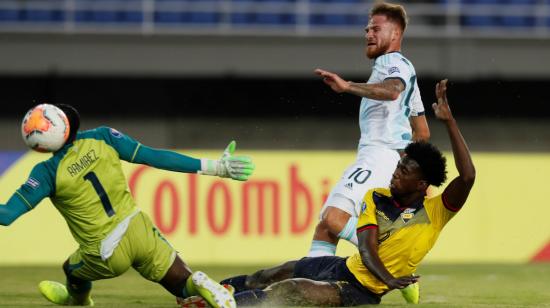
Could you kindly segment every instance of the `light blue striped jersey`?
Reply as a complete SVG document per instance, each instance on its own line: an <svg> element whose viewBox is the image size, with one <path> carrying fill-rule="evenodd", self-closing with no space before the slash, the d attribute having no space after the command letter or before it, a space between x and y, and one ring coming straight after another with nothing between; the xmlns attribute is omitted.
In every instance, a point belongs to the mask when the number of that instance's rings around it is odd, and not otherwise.
<svg viewBox="0 0 550 308"><path fill-rule="evenodd" d="M401 93L397 99L393 101L383 101L366 98L362 98L360 107L359 120L361 135L358 148L360 150L366 146L380 146L392 149L403 149L411 142L412 132L409 120L409 116L416 116L424 114L424 109L416 79L416 73L414 68L410 61L403 56L400 52L393 52L376 57L371 75L367 83L370 84L380 83L387 79L400 79L405 86L405 90Z"/></svg>

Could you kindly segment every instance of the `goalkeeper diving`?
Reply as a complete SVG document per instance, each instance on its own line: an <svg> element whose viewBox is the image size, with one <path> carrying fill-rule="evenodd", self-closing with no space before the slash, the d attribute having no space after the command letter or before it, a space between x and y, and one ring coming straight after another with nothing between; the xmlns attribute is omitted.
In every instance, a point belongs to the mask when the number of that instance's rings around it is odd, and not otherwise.
<svg viewBox="0 0 550 308"><path fill-rule="evenodd" d="M116 277L133 267L146 279L159 283L174 296L181 298L197 295L203 297L210 306L223 308L236 307L235 300L230 292L202 272L192 272L177 254L175 250L154 226L149 217L139 210L130 192L121 165L121 160L171 171L216 176L245 182L251 175L255 167L250 157L233 155L237 143L233 141L228 145L220 159L198 159L166 150L151 148L112 128L104 127L79 132L80 117L76 109L68 105L58 105L68 118L70 130L69 137L63 146L54 152L52 157L36 165L31 171L27 181L13 194L6 204L0 204L0 225L8 226L18 218L36 207L47 196L67 222L70 230L79 247L63 264L67 284L51 281L41 281L39 289L46 299L58 305L71 305L94 306L91 295L92 281Z"/></svg>

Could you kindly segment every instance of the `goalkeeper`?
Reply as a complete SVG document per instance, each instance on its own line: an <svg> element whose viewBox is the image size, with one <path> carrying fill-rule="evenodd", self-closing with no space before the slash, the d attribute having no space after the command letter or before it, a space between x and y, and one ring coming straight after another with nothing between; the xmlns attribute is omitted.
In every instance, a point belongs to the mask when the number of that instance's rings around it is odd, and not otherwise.
<svg viewBox="0 0 550 308"><path fill-rule="evenodd" d="M39 284L40 291L50 302L61 305L74 305L93 306L91 295L92 281L116 277L133 267L145 278L158 283L175 296L184 298L194 295L200 295L213 307L235 307L235 302L230 292L201 272L192 272L153 225L149 217L138 209L128 188L127 182L121 167L121 160L133 163L143 164L166 170L223 177L246 182L255 168L250 158L232 155L235 149L235 141L231 142L219 160L197 159L170 151L151 148L144 145L112 128L104 127L78 132L80 121L79 113L70 105L58 105L69 118L70 134L64 146L53 154L51 158L36 165L31 172L27 182L18 189L5 205L0 205L0 224L7 226L19 217L35 208L47 196L67 222L70 230L79 247L63 264L67 284L50 281L44 281Z"/></svg>

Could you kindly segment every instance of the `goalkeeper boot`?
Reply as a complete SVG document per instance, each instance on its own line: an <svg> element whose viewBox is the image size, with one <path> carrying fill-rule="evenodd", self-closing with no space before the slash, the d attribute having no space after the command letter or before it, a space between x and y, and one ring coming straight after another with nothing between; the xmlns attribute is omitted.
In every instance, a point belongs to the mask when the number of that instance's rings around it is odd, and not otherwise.
<svg viewBox="0 0 550 308"><path fill-rule="evenodd" d="M406 301L407 303L412 304L418 304L419 302L420 295L419 290L419 284L420 283L416 282L412 284L411 284L404 288L400 290L403 297Z"/></svg>
<svg viewBox="0 0 550 308"><path fill-rule="evenodd" d="M65 285L58 282L52 281L43 281L39 283L39 290L42 295L49 301L55 304L60 305L70 305L91 306L95 306L93 301L90 296L82 303L76 303L72 297L69 293Z"/></svg>
<svg viewBox="0 0 550 308"><path fill-rule="evenodd" d="M203 297L199 296L192 296L185 298L178 297L177 296L176 301L178 305L183 308L209 308L211 307ZM235 295L235 289L232 285L226 284L222 284L223 287L229 291L231 295Z"/></svg>
<svg viewBox="0 0 550 308"><path fill-rule="evenodd" d="M210 278L203 272L197 271L192 274L191 278L196 290L200 296L206 300L211 307L216 308L236 308L236 303L233 296L230 291L225 288L221 285Z"/></svg>
<svg viewBox="0 0 550 308"><path fill-rule="evenodd" d="M185 298L177 297L176 300L177 304L181 306L183 308L199 308L203 307L207 308L210 307L206 301L205 299L200 296L192 296ZM234 287L232 285L226 284L222 284L223 287L227 289L230 293L232 295L234 295L235 291Z"/></svg>

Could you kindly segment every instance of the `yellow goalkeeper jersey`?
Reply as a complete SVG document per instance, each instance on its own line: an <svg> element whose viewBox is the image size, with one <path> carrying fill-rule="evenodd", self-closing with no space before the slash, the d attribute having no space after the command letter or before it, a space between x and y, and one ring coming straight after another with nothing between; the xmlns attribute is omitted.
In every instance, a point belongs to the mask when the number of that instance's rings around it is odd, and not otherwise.
<svg viewBox="0 0 550 308"><path fill-rule="evenodd" d="M45 197L50 197L53 204L65 219L74 238L79 244L82 251L91 254L99 254L100 243L119 223L137 208L129 190L121 164L121 158L131 163L141 145L136 141L111 128L101 127L96 129L77 133L76 139L73 143L66 145L49 159L40 163L34 167L28 180L16 193L31 210Z"/></svg>
<svg viewBox="0 0 550 308"><path fill-rule="evenodd" d="M379 234L379 248L378 253L382 262L390 273L395 277L407 276L413 274L421 261L434 245L441 231L448 221L455 215L458 210L445 203L441 194L430 198L426 198L421 202L409 208L403 208L392 198L389 189L373 189L366 193L363 201L362 208L357 227L358 233L371 228L378 228ZM389 290L387 285L377 279L363 264L360 254L356 253L347 260L346 265L359 282L374 293L381 294Z"/></svg>

